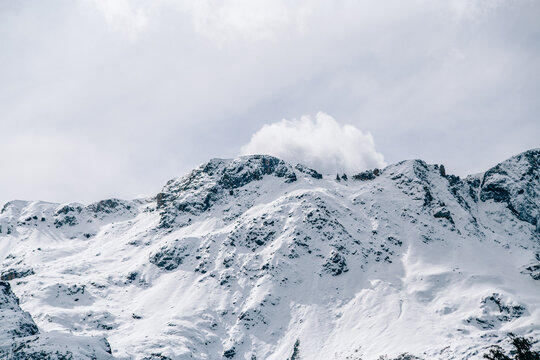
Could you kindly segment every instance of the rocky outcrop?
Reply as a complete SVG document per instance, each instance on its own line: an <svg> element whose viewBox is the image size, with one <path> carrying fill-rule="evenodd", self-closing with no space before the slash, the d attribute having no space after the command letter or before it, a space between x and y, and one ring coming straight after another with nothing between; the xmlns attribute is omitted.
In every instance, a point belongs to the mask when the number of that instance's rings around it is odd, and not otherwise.
<svg viewBox="0 0 540 360"><path fill-rule="evenodd" d="M29 313L22 310L19 305L19 300L12 291L9 282L0 281L0 317L1 321L0 332L0 341L6 341L37 334L39 332L37 327Z"/></svg>
<svg viewBox="0 0 540 360"><path fill-rule="evenodd" d="M168 228L172 226L178 212L196 215L208 210L217 202L229 196L234 196L236 190L253 182L262 180L264 176L272 176L283 179L284 183L291 183L297 181L297 176L292 166L272 156L264 155L251 155L232 160L214 159L200 166L189 174L179 179L170 180L156 198L157 206L161 211L161 218L160 227ZM318 173L313 172L309 175L316 177ZM308 171L306 167L302 169Z"/></svg>
<svg viewBox="0 0 540 360"><path fill-rule="evenodd" d="M129 212L132 208L130 202L118 199L106 199L89 205L85 208L89 211L98 214L107 214L123 212Z"/></svg>
<svg viewBox="0 0 540 360"><path fill-rule="evenodd" d="M353 175L352 178L353 180L362 181L366 181L375 179L380 173L379 169L375 169L373 170L367 170L357 174Z"/></svg>
<svg viewBox="0 0 540 360"><path fill-rule="evenodd" d="M451 215L450 211L447 211L449 210L442 208L444 209L439 210L436 212L435 212L433 216L436 218L442 218L446 219L452 223L453 225L454 223L454 221Z"/></svg>
<svg viewBox="0 0 540 360"><path fill-rule="evenodd" d="M341 254L335 250L330 256L324 264L323 267L324 271L334 276L337 276L348 271L349 271L346 261L345 257Z"/></svg>
<svg viewBox="0 0 540 360"><path fill-rule="evenodd" d="M293 166L271 156L249 156L231 160L213 159L185 176L168 182L154 199L128 201L109 199L89 205L12 201L0 215L2 278L10 279L24 309L30 311L41 331L32 334L33 320L18 308L17 336L1 346L0 358L71 358L110 359L110 349L105 341L68 334L92 334L109 337L120 358L149 359L285 358L420 359L403 351L429 359L455 360L475 357L507 331L540 333L535 318L538 313L536 280L540 279L540 248L533 220L537 214L537 152L532 151L514 157L487 172L462 179L442 171L442 167L419 160L404 161L381 170L366 170L355 178L339 173L339 182L301 165ZM46 333L46 328L58 329L58 333Z"/></svg>
<svg viewBox="0 0 540 360"><path fill-rule="evenodd" d="M22 269L12 268L11 269L3 270L0 275L0 280L4 281L8 281L21 278L35 274L33 269L29 268Z"/></svg>
<svg viewBox="0 0 540 360"><path fill-rule="evenodd" d="M111 349L107 340L103 338L99 339L75 336L68 334L52 334L40 332L34 321L28 312L22 310L19 304L19 300L12 291L9 283L0 281L0 358L14 360L31 360L54 359L60 360L67 359L112 359Z"/></svg>
<svg viewBox="0 0 540 360"><path fill-rule="evenodd" d="M482 299L481 306L482 314L477 317L472 317L466 320L466 322L485 330L492 329L500 327L503 323L512 321L519 318L528 312L524 306L517 304L513 304L503 300L500 294L494 292L493 294Z"/></svg>
<svg viewBox="0 0 540 360"><path fill-rule="evenodd" d="M183 263L186 258L190 256L190 250L194 250L188 245L176 240L175 242L169 245L163 247L156 252L150 256L149 261L158 267L168 271L173 270L177 268Z"/></svg>
<svg viewBox="0 0 540 360"><path fill-rule="evenodd" d="M513 157L495 166L484 173L480 187L480 200L485 202L490 200L500 203L504 203L513 214L519 219L527 222L533 225L537 225L540 215L540 149L533 149Z"/></svg>
<svg viewBox="0 0 540 360"><path fill-rule="evenodd" d="M528 274L532 279L536 280L540 280L540 263L536 264L533 264L525 267L521 272L523 274Z"/></svg>
<svg viewBox="0 0 540 360"><path fill-rule="evenodd" d="M315 179L317 179L319 180L323 178L322 174L321 174L315 170L307 167L301 164L297 164L295 167L295 169L302 173L310 176Z"/></svg>

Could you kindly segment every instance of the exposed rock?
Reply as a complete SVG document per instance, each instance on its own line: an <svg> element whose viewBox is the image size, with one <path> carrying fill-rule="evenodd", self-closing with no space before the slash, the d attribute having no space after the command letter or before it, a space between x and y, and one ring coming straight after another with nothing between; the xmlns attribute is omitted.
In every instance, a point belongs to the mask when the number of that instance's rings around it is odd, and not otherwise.
<svg viewBox="0 0 540 360"><path fill-rule="evenodd" d="M295 167L295 169L302 173L306 174L316 179L321 179L323 178L322 174L321 174L315 170L307 167L301 164L297 164Z"/></svg>
<svg viewBox="0 0 540 360"><path fill-rule="evenodd" d="M367 170L365 171L355 175L354 174L352 178L353 180L362 181L366 181L375 179L377 175L375 175L374 171Z"/></svg>
<svg viewBox="0 0 540 360"><path fill-rule="evenodd" d="M19 305L19 300L12 291L9 282L0 281L0 323L2 324L0 327L0 343L6 336L12 339L34 335L39 332L37 327L29 313L22 310Z"/></svg>
<svg viewBox="0 0 540 360"><path fill-rule="evenodd" d="M170 357L163 355L159 353L154 353L149 356L142 358L142 360L172 360Z"/></svg>
<svg viewBox="0 0 540 360"><path fill-rule="evenodd" d="M395 358L392 360L423 360L422 358L406 353L404 353L399 355Z"/></svg>
<svg viewBox="0 0 540 360"><path fill-rule="evenodd" d="M348 271L348 269L345 257L337 251L334 251L327 260L323 266L324 270L329 273L333 276L337 276Z"/></svg>
<svg viewBox="0 0 540 360"><path fill-rule="evenodd" d="M129 211L131 208L129 202L118 199L109 199L105 200L102 200L96 203L91 204L86 207L89 211L97 213L104 213L108 214L120 211L121 210L125 210Z"/></svg>
<svg viewBox="0 0 540 360"><path fill-rule="evenodd" d="M126 358L164 359L173 358L268 358L275 354L290 359L311 358L376 359L382 353L392 351L393 360L420 359L403 351L418 351L418 344L407 348L407 343L418 342L427 351L417 353L427 359L453 360L475 357L507 331L529 331L537 337L535 291L530 277L540 279L540 260L524 263L540 250L534 227L520 219L516 199L536 206L537 192L533 192L538 170L529 175L524 156L488 176L481 174L464 178L440 173L442 167L413 160L366 172L365 181L338 185L331 180L322 182L317 171L255 156L232 160L212 160L183 178L170 181L155 198L142 201L104 200L87 206L13 202L0 217L4 277L27 277L12 284L22 298L21 306L34 314L38 325L83 334L106 335L115 340L114 348ZM44 332L7 341L25 349L17 352L18 358L45 358L58 350L58 357L110 359L110 346L87 338L76 340L67 332L57 339L43 337ZM403 333L404 339L393 339L406 322L429 325L429 331ZM350 346L337 338L347 332L360 341ZM475 296L488 285L493 288L483 300ZM0 343L0 358L11 358L5 350ZM399 319L397 328L387 326L392 319ZM489 270L497 258L497 271ZM60 349L57 344L77 344ZM373 344L389 345L375 350ZM37 273L30 276L30 263ZM325 329L335 335L325 338ZM432 328L434 336L426 340ZM147 307L156 302L157 309Z"/></svg>
<svg viewBox="0 0 540 360"><path fill-rule="evenodd" d="M186 251L186 247L175 248L171 248L163 247L156 253L149 258L150 262L163 269L168 270L173 270L183 263L183 260L189 255Z"/></svg>
<svg viewBox="0 0 540 360"><path fill-rule="evenodd" d="M30 268L28 269L17 269L13 268L11 269L3 270L0 276L0 280L5 281L9 281L15 279L22 278L34 274L34 270Z"/></svg>
<svg viewBox="0 0 540 360"><path fill-rule="evenodd" d="M439 171L441 176L444 177L446 177L446 171L444 165L441 164L439 167Z"/></svg>
<svg viewBox="0 0 540 360"><path fill-rule="evenodd" d="M156 196L157 207L160 208L164 206L164 194L162 193L158 193Z"/></svg>
<svg viewBox="0 0 540 360"><path fill-rule="evenodd" d="M177 239L171 243L168 244L159 249L160 250L150 256L149 261L153 264L165 270L171 271L179 267L190 255L195 249L199 240L194 238L186 238L182 239Z"/></svg>
<svg viewBox="0 0 540 360"><path fill-rule="evenodd" d="M234 346L232 348L228 349L223 352L223 357L228 358L226 359L234 358L236 354L236 350Z"/></svg>
<svg viewBox="0 0 540 360"><path fill-rule="evenodd" d="M291 356L288 360L300 360L300 352L299 350L300 342L298 338L295 343L293 348L293 352Z"/></svg>
<svg viewBox="0 0 540 360"><path fill-rule="evenodd" d="M196 215L206 211L232 190L242 187L252 182L262 180L264 176L272 175L278 178L283 178L285 183L291 183L297 181L296 173L290 165L279 159L266 155L250 155L231 160L214 159L194 170L189 174L181 178L169 181L160 194L158 207L163 210L160 226L166 228L171 227L175 220L175 212L188 213Z"/></svg>
<svg viewBox="0 0 540 360"><path fill-rule="evenodd" d="M480 196L480 201L485 201L492 200L496 202L505 203L508 208L516 217L533 225L536 225L540 214L540 181L539 177L540 157L540 149L534 149L518 155L490 169L484 174L481 185Z"/></svg>
<svg viewBox="0 0 540 360"><path fill-rule="evenodd" d="M482 315L477 317L471 317L465 321L483 330L498 328L502 323L509 322L521 317L526 313L526 309L521 305L504 302L501 296L497 293L493 293L492 295L484 298L481 303Z"/></svg>
<svg viewBox="0 0 540 360"><path fill-rule="evenodd" d="M55 219L54 224L57 228L61 227L65 225L74 226L78 224L77 218L74 216L69 215L65 215L60 219Z"/></svg>
<svg viewBox="0 0 540 360"><path fill-rule="evenodd" d="M55 215L66 215L69 213L81 213L81 212L83 208L81 206L77 206L65 205L61 207L56 211Z"/></svg>
<svg viewBox="0 0 540 360"><path fill-rule="evenodd" d="M436 212L435 212L433 216L436 218L444 218L448 220L453 224L454 224L454 221L451 215L450 211L449 211L446 209L442 209Z"/></svg>
<svg viewBox="0 0 540 360"><path fill-rule="evenodd" d="M258 247L263 246L272 241L279 232L282 226L278 219L257 218L247 223L242 222L234 227L234 228L229 234L227 238L230 244L234 246L244 246L252 250Z"/></svg>
<svg viewBox="0 0 540 360"><path fill-rule="evenodd" d="M241 313L238 318L242 323L246 329L250 329L258 325L267 325L268 322L260 308L251 308Z"/></svg>
<svg viewBox="0 0 540 360"><path fill-rule="evenodd" d="M107 199L85 206L78 204L67 204L59 206L53 213L53 220L52 224L57 228L67 227L72 228L69 232L74 233L83 226L85 227L89 224L94 224L90 226L94 228L99 225L93 223L106 221L113 218L117 220L134 217L137 213L133 205L139 200L130 201L115 199ZM94 233L86 231L87 238L93 237ZM46 218L42 217L41 221L45 222Z"/></svg>
<svg viewBox="0 0 540 360"><path fill-rule="evenodd" d="M530 275L534 280L540 280L540 264L535 264L533 265L527 266L521 273Z"/></svg>
<svg viewBox="0 0 540 360"><path fill-rule="evenodd" d="M459 184L461 181L460 177L455 175L445 175L448 181L450 186L454 186Z"/></svg>

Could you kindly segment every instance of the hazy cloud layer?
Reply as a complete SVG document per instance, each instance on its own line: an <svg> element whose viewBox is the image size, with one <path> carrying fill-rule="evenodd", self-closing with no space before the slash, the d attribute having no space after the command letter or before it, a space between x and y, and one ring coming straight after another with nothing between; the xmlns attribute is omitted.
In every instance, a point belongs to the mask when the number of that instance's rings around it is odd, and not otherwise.
<svg viewBox="0 0 540 360"><path fill-rule="evenodd" d="M341 124L349 124L371 134L388 164L408 158L422 158L429 162L444 163L449 172L461 175L481 171L520 151L539 146L540 80L540 2L535 0L415 0L411 1L243 0L49 0L0 1L0 203L14 198L89 202L113 195L125 198L156 193L169 178L179 176L212 157L234 157L263 125L322 111L332 115Z"/></svg>
<svg viewBox="0 0 540 360"><path fill-rule="evenodd" d="M371 134L363 132L352 125L341 126L337 121L327 114L319 112L314 120L306 115L299 119L289 120L284 119L279 122L266 124L252 136L250 142L242 147L242 154L271 154L294 164L299 163L312 167L317 170L327 173L342 172L351 172L356 173L365 169L385 166L383 155L376 151L374 141Z"/></svg>

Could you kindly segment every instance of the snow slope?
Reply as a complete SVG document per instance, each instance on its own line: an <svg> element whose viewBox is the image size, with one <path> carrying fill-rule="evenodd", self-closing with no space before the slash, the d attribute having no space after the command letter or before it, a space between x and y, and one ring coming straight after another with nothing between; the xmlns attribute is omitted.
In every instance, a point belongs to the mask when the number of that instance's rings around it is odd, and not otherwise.
<svg viewBox="0 0 540 360"><path fill-rule="evenodd" d="M231 160L214 159L182 177L169 181L155 198L128 201L111 199L89 205L20 201L7 202L0 215L0 269L7 300L0 298L0 353L7 358L29 358L30 354L48 354L51 358L194 359L377 359L381 356L430 359L480 359L490 345L503 342L508 332L540 339L540 149L534 149L511 158L484 173L462 179L445 173L443 168L417 160L400 162L384 169L349 175L340 181L300 165L294 166L271 156L249 156ZM13 329L21 329L24 324L32 331L14 336Z"/></svg>

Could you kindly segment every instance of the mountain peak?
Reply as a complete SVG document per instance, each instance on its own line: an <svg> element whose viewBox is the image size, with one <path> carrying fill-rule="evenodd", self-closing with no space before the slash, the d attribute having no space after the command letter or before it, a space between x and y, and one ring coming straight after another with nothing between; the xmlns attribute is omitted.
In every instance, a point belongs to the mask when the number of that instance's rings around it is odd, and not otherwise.
<svg viewBox="0 0 540 360"><path fill-rule="evenodd" d="M47 354L73 352L74 358L163 359L281 359L295 357L314 359L466 359L485 353L491 344L502 344L507 333L540 337L539 313L540 246L538 224L538 149L515 156L481 174L462 179L446 173L441 165L429 164L421 160L406 160L382 169L367 170L344 177L325 177L309 168L264 155L243 156L236 159L212 159L182 177L169 181L155 199L126 201L113 198L88 205L12 201L0 215L0 280L10 282L9 304L14 304L18 295L21 307L10 305L7 329L20 329L21 338L0 338L0 358L32 339L30 350ZM35 323L39 332L24 334L24 326Z"/></svg>
<svg viewBox="0 0 540 360"><path fill-rule="evenodd" d="M531 149L510 158L500 163L488 170L483 174L482 181L480 185L480 197L482 201L491 200L501 203L505 203L510 211L521 220L537 226L540 233L540 226L539 222L540 214L540 149Z"/></svg>
<svg viewBox="0 0 540 360"><path fill-rule="evenodd" d="M169 228L178 211L195 215L207 210L215 203L226 197L233 197L236 190L254 182L260 181L266 176L275 177L285 184L295 183L298 179L297 172L307 175L316 179L321 179L322 175L317 172L302 165L298 165L294 168L289 164L282 160L270 155L249 155L231 159L212 159L198 167L185 176L169 181L157 196L157 207L162 210L161 226Z"/></svg>

